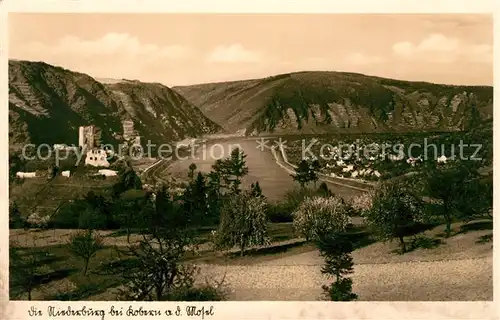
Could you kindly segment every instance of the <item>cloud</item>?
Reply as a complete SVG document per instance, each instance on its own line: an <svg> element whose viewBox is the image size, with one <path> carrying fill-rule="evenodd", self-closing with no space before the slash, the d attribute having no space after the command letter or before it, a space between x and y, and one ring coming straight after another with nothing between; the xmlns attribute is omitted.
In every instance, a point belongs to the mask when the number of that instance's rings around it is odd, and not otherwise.
<svg viewBox="0 0 500 320"><path fill-rule="evenodd" d="M455 62L463 59L472 62L479 62L492 63L493 59L492 49L492 45L486 44L475 44L465 42L457 38L449 37L439 33L435 33L426 37L416 44L411 42L405 41L396 43L392 46L392 50L395 55L402 58L447 63Z"/></svg>
<svg viewBox="0 0 500 320"><path fill-rule="evenodd" d="M50 45L39 42L32 42L25 45L21 50L25 53L36 53L44 52L56 55L93 56L112 56L134 58L148 58L152 59L163 58L169 58L176 59L184 57L189 53L188 48L178 45L174 45L160 46L156 44L152 44L142 43L138 38L126 33L107 33L100 38L91 40L87 40L74 36L66 36L62 38L54 45Z"/></svg>
<svg viewBox="0 0 500 320"><path fill-rule="evenodd" d="M361 53L353 53L346 58L346 60L349 64L360 65L378 64L383 62L385 60L384 59L378 56L374 56L368 55Z"/></svg>
<svg viewBox="0 0 500 320"><path fill-rule="evenodd" d="M207 56L206 60L209 62L224 62L228 63L245 62L257 62L261 60L261 54L257 52L249 50L240 44L232 44L230 45L223 45L215 47Z"/></svg>

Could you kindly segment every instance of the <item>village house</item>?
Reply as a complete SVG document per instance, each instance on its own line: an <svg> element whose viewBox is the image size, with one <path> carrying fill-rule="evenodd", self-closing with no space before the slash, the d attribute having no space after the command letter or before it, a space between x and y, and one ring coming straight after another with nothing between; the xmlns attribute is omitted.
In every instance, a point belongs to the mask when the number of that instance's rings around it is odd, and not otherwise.
<svg viewBox="0 0 500 320"><path fill-rule="evenodd" d="M394 161L400 161L404 159L404 155L399 154L397 155L391 154L388 156L389 160Z"/></svg>
<svg viewBox="0 0 500 320"><path fill-rule="evenodd" d="M106 169L102 169L98 171L98 174L103 175L107 177L113 176L117 176L117 171Z"/></svg>
<svg viewBox="0 0 500 320"><path fill-rule="evenodd" d="M53 147L54 150L61 150L70 151L74 151L78 150L78 147L74 146L75 145L71 146L64 144L54 144Z"/></svg>
<svg viewBox="0 0 500 320"><path fill-rule="evenodd" d="M23 179L26 178L35 178L36 176L36 172L17 172L16 175L16 177Z"/></svg>
<svg viewBox="0 0 500 320"><path fill-rule="evenodd" d="M349 172L353 170L354 169L354 165L347 165L344 169L343 167L343 172Z"/></svg>
<svg viewBox="0 0 500 320"><path fill-rule="evenodd" d="M422 161L420 157L415 158L411 157L409 158L408 158L406 162L412 166L415 166L415 164Z"/></svg>
<svg viewBox="0 0 500 320"><path fill-rule="evenodd" d="M443 163L443 164L447 162L447 157L443 155L437 158L437 160L438 163Z"/></svg>
<svg viewBox="0 0 500 320"><path fill-rule="evenodd" d="M61 175L64 177L70 177L71 174L69 170L65 170L67 171L62 171Z"/></svg>

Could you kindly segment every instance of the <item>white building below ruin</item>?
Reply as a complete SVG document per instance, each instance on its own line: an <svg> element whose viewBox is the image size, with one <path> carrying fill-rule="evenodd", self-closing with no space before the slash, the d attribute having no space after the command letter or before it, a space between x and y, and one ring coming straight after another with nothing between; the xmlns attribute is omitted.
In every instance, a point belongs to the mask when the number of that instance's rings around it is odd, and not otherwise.
<svg viewBox="0 0 500 320"><path fill-rule="evenodd" d="M85 161L85 164L97 167L109 167L109 163L107 159L108 155L106 151L107 150L99 149L92 149L87 152L87 153Z"/></svg>

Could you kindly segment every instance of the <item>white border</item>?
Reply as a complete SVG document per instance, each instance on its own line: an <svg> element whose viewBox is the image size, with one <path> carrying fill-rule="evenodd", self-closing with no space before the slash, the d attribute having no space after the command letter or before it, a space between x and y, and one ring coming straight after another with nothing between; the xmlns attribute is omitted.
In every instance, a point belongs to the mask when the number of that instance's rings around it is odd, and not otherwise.
<svg viewBox="0 0 500 320"><path fill-rule="evenodd" d="M492 13L496 10L494 0L417 0L413 1L391 0L351 0L347 1L319 0L241 0L118 0L31 0L5 0L0 3L0 97L4 104L1 110L1 126L0 143L4 150L8 150L8 99L7 46L8 42L7 25L7 12L111 12L132 13L137 12L168 13L344 13ZM276 319L280 318L297 319L480 319L498 319L498 310L493 302L360 302L344 303L322 302L222 302L213 304L215 308L215 316L205 319ZM50 305L78 307L84 305L107 309L111 305L128 307L131 303L138 306L146 303L80 302L10 302L6 305L8 277L8 247L9 239L7 214L1 214L0 222L0 319L28 319L27 309L32 305L44 310ZM2 152L0 160L0 179L7 181L7 152ZM0 204L7 212L8 202L8 186L5 182L0 188ZM500 242L495 234L494 241L494 283L500 283L500 277L496 271L498 267L496 249ZM495 101L500 101L498 68L499 64L495 62L494 93ZM169 305L174 308L179 303L147 303L148 309L159 305L163 309ZM495 32L494 51L496 57L499 53L500 37ZM498 192L494 191L495 196L494 207L498 208L500 201ZM494 301L500 297L498 286L494 286ZM495 13L494 30L500 30L500 25ZM494 154L498 154L498 140L495 136ZM500 111L494 108L494 120L498 118ZM494 174L495 186L498 181L498 174ZM498 222L495 218L494 227L498 231ZM106 316L106 320L122 318ZM495 168L499 163L494 158Z"/></svg>
<svg viewBox="0 0 500 320"><path fill-rule="evenodd" d="M139 12L149 12L210 13L401 13L405 12L410 13L490 13L494 11L494 0L476 0L472 2L468 0L422 0L418 1L384 0L373 1L365 0L342 1L336 0L254 0L250 1L234 0L185 0L179 1L173 0L60 0L7 0L8 10L15 12L126 12L132 13Z"/></svg>

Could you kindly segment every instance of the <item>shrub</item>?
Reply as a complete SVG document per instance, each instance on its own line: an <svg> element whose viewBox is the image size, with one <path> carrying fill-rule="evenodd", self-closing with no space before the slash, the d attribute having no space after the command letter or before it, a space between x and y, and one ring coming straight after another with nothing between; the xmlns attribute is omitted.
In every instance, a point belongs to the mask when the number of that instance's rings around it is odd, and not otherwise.
<svg viewBox="0 0 500 320"><path fill-rule="evenodd" d="M351 199L350 204L352 206L353 210L356 214L362 215L363 213L364 212L371 209L374 194L371 190L370 192L364 193Z"/></svg>
<svg viewBox="0 0 500 320"><path fill-rule="evenodd" d="M292 222L293 218L292 214L293 210L289 210L285 204L280 202L276 203L272 203L268 205L267 216L269 221L273 223L277 223Z"/></svg>
<svg viewBox="0 0 500 320"><path fill-rule="evenodd" d="M332 232L345 231L351 222L349 206L341 199L337 197L330 197L328 198L318 197L306 198L296 211L293 214L293 221L294 229L308 240L316 240L320 234L328 234Z"/></svg>
<svg viewBox="0 0 500 320"><path fill-rule="evenodd" d="M436 247L440 245L441 244L441 240L440 239L436 239L423 235L416 235L412 240L410 244L410 250L414 250L418 248L427 249L431 249Z"/></svg>
<svg viewBox="0 0 500 320"><path fill-rule="evenodd" d="M42 217L36 212L32 214L26 219L26 221L30 226L38 228L44 228L48 226L50 218L47 214L47 216L42 216Z"/></svg>

